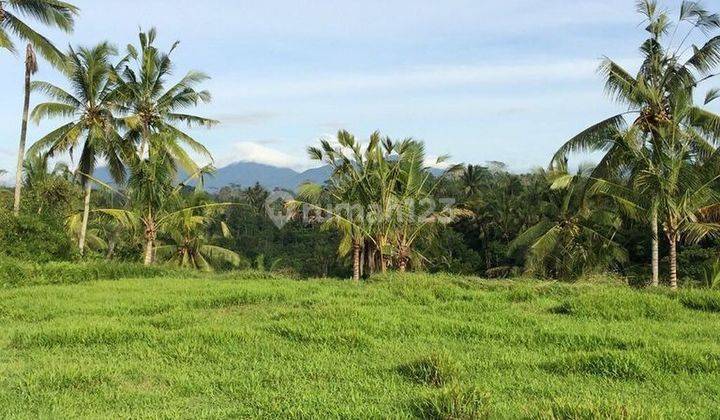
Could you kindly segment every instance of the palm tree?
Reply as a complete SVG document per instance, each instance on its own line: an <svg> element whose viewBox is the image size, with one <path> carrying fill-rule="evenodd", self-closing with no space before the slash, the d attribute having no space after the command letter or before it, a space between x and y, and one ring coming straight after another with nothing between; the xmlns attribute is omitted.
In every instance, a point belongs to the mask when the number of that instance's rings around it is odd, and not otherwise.
<svg viewBox="0 0 720 420"><path fill-rule="evenodd" d="M185 181L175 187L174 182L177 172L172 162L172 157L167 151L151 149L147 158L143 159L133 153L127 161L130 172L127 184L127 191L124 195L127 201L127 209L99 209L95 211L114 218L133 233L141 234L144 243L143 260L145 265L152 265L156 258L158 235L170 226L177 226L178 222L182 228L174 229L181 235L199 227L199 220L208 220L202 216L192 217L192 212L219 207L226 207L230 205L225 203L196 205L189 207L182 207L182 192L185 188ZM197 252L197 260L201 261L203 251L214 252L209 248L201 248L204 244L199 241L193 243L178 239L176 243L177 250L187 254ZM196 180L206 172L207 168L203 168L191 175L187 181ZM191 218L185 226L182 222L187 217ZM163 256L167 256L167 248L163 248ZM217 248L215 253L219 257L221 253Z"/></svg>
<svg viewBox="0 0 720 420"><path fill-rule="evenodd" d="M489 171L487 167L476 165L469 165L459 174L459 180L466 199L469 199L478 195L486 178L489 175Z"/></svg>
<svg viewBox="0 0 720 420"><path fill-rule="evenodd" d="M213 208L188 208L179 211L164 224L161 231L166 234L171 243L156 247L156 257L179 267L208 271L212 271L214 264L226 263L235 267L239 266L242 260L240 256L233 251L214 245L209 244L206 231L216 215ZM222 230L225 237L230 236L227 226L221 223Z"/></svg>
<svg viewBox="0 0 720 420"><path fill-rule="evenodd" d="M71 4L60 0L0 0L0 48L15 53L16 48L13 37L28 43L53 65L60 66L64 63L64 55L46 38L37 32L19 17L22 16L31 17L45 26L57 28L65 32L72 32L79 9Z"/></svg>
<svg viewBox="0 0 720 420"><path fill-rule="evenodd" d="M81 185L85 188L83 215L78 244L81 254L84 254L86 233L88 222L91 191L91 181L98 157L105 159L114 181L121 183L125 178L125 168L122 160L132 152L132 145L125 141L118 132L118 123L112 112L114 105L114 85L111 80L111 59L117 52L109 43L102 43L92 48L81 47L76 51L71 48L68 54L68 67L67 76L72 87L72 93L47 82L35 81L32 85L33 91L40 91L55 101L37 105L32 113L33 120L38 123L43 119L56 117L71 118L72 121L54 130L36 142L31 148L30 153L46 153L52 156L57 154L76 150L82 141L82 148L77 171Z"/></svg>
<svg viewBox="0 0 720 420"><path fill-rule="evenodd" d="M720 16L708 13L694 1L683 1L677 23L673 24L669 16L659 10L655 0L639 0L636 7L644 17L650 37L642 44L643 62L638 73L634 77L619 65L606 57L599 69L605 80L606 91L619 103L628 107L626 112L613 116L590 127L568 141L557 152L553 159L553 163L561 162L569 153L583 151L603 151L604 155L591 177L596 178L611 177L615 174L639 171L646 160L634 161L628 160L622 145L616 144L617 133L625 130L628 126L639 128L642 134L639 138L646 155L658 160L665 144L661 136L662 126L672 122L700 134L686 138L696 150L712 150L706 140L720 141L720 116L693 105L681 120L674 117L675 96L692 97L692 93L698 84L715 76L712 71L720 62L720 37L712 37L701 47L686 48L686 44L695 30L708 36L720 27ZM652 285L659 284L658 224L659 212L656 191L647 191L652 202L649 207L651 216L650 221L652 240ZM676 37L684 26L689 26L686 36ZM626 119L627 115L635 115L634 119L629 125Z"/></svg>
<svg viewBox="0 0 720 420"><path fill-rule="evenodd" d="M41 155L30 155L25 159L24 168L24 178L22 181L23 189L29 193L31 200L37 208L37 214L41 214L47 210L61 213L70 208L74 202L77 195L76 186L72 179L72 173L66 164L62 163L57 163L51 171L49 167L49 157L45 154Z"/></svg>
<svg viewBox="0 0 720 420"><path fill-rule="evenodd" d="M591 203L592 197L587 188L590 178L591 168L581 168L576 176L568 173L566 168L563 164L546 175L551 184L551 189L554 193L550 200L556 208L551 218L545 218L522 233L511 243L509 253L513 253L520 249L526 249L526 271L534 275L561 278L573 278L590 271L604 269L613 264L623 262L626 258L625 251L614 241L614 235L619 227L619 218L611 211L599 208Z"/></svg>
<svg viewBox="0 0 720 420"><path fill-rule="evenodd" d="M300 187L298 199L303 202L309 203L328 212L330 216L324 224L325 228L334 227L342 233L342 237L339 249L339 255L345 256L352 252L353 280L358 282L362 275L362 263L361 252L369 235L366 224L365 212L368 202L364 185L361 180L367 176L366 172L368 168L368 156L363 154L360 149L360 145L349 132L343 130L338 132L337 139L340 148L335 148L326 140L322 141L322 148L310 147L308 153L311 159L320 161L332 167L332 174L326 186L312 183L306 183ZM342 148L350 149L350 157ZM333 204L339 208L329 209ZM375 132L374 137L379 136Z"/></svg>
<svg viewBox="0 0 720 420"><path fill-rule="evenodd" d="M25 75L23 116L18 154L17 168L16 173L16 183L14 195L14 214L19 216L22 185L21 179L23 170L27 133L28 118L30 102L31 82L31 76L35 74L38 69L36 57L31 44L28 44L26 50Z"/></svg>
<svg viewBox="0 0 720 420"><path fill-rule="evenodd" d="M13 36L18 39L27 42L25 62L25 94L23 112L23 117L18 155L14 201L14 214L19 215L22 184L21 183L27 133L27 126L30 96L30 80L32 75L36 73L38 68L35 50L39 51L42 56L52 64L60 67L64 61L64 55L47 39L34 30L18 16L28 16L33 18L46 26L58 28L65 32L72 32L74 21L79 9L68 3L55 0L37 0L31 1L9 0L0 0L0 49L4 49L14 53L16 48Z"/></svg>
<svg viewBox="0 0 720 420"><path fill-rule="evenodd" d="M414 252L414 244L422 235L431 236L432 229L441 220L450 220L453 212L446 209L436 210L432 194L443 179L433 181L428 168L424 166L424 145L411 139L395 142L376 133L371 136L367 147L363 148L353 135L345 131L339 131L337 138L338 148L326 140L321 141L321 147L310 147L309 154L312 159L322 161L334 170L325 188L316 184L307 184L302 187L296 204L311 203L330 215L326 225L336 227L343 235L340 248L341 256L352 252L353 280L359 280L366 258L372 272L376 264L385 272L388 263L395 262L400 271L405 271L411 259L420 260L419 255ZM328 199L327 207L321 207L323 203L319 203L323 197ZM455 165L449 173L455 172L459 167Z"/></svg>
<svg viewBox="0 0 720 420"><path fill-rule="evenodd" d="M211 100L210 92L195 90L198 84L209 78L203 72L189 71L182 79L170 87L165 86L173 69L171 55L179 43L175 42L168 53L162 53L154 45L157 34L154 28L147 33L139 33L140 45L139 50L132 46L128 46L128 55L135 64L135 68L125 64L115 72L114 78L118 86L117 97L124 124L127 130L126 137L139 146L138 155L144 158L151 148L162 148L169 152L174 161L188 173L195 173L199 168L182 147L183 144L204 157L211 158L210 153L202 144L175 126L179 123L184 123L189 127L212 127L217 121L182 112L186 109ZM153 136L159 133L172 133L172 136ZM163 141L166 143L153 143L153 141Z"/></svg>

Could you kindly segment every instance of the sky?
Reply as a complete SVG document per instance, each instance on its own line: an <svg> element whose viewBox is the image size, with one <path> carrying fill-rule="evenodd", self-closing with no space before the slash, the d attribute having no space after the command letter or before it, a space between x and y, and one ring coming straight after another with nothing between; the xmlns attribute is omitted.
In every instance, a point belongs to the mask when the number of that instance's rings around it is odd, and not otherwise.
<svg viewBox="0 0 720 420"><path fill-rule="evenodd" d="M217 168L238 161L252 161L303 170L316 165L306 157L306 148L344 128L363 140L376 130L395 138L412 137L425 142L429 156L451 155L453 162L478 164L500 160L516 172L547 165L554 151L574 134L621 109L606 97L597 68L605 55L635 70L644 34L632 0L441 0L203 0L129 0L117 1L73 0L82 10L73 35L44 30L58 46L91 45L107 40L122 48L137 41L138 28L158 27L158 45L168 49L176 39L182 43L174 54L176 79L189 70L201 70L213 78L203 85L213 93L213 103L199 106L193 113L221 120L219 127L191 132L212 151ZM0 167L14 174L22 108L23 57L0 52ZM63 121L53 121L30 127L29 142L36 140ZM55 71L43 61L36 79L65 84ZM44 98L32 97L33 105Z"/></svg>

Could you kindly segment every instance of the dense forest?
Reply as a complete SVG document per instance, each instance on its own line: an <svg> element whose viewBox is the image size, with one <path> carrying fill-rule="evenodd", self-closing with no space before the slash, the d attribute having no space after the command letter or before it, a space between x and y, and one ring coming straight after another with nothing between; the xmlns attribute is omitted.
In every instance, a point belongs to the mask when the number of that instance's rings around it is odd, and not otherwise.
<svg viewBox="0 0 720 420"><path fill-rule="evenodd" d="M177 43L165 49L157 45L155 29L140 32L137 42L121 52L112 43L73 47L63 53L21 20L24 16L69 32L78 11L68 3L54 1L0 2L0 47L15 52L15 42L25 41L25 99L16 187L0 190L0 252L7 258L39 262L93 260L127 261L170 265L206 271L249 268L280 272L299 277L351 277L358 280L386 270L460 273L492 278L525 276L566 280L601 274L626 279L631 285L719 286L718 237L720 230L720 117L706 107L720 95L711 85L720 65L720 17L686 0L676 15L669 15L650 0L637 2L647 37L639 49L643 63L633 73L606 57L599 67L609 97L626 108L623 113L598 122L565 143L545 168L522 174L509 172L502 163L451 165L441 174L430 170L421 140L388 138L377 132L365 140L343 131L308 148L309 157L333 169L330 179L322 185L304 184L282 196L290 199L273 200L275 193L258 185L231 185L212 193L201 188L215 168L198 164L212 156L184 127L212 127L219 122L192 114L197 105L211 100L211 93L201 89L208 76L194 70L178 78L172 55ZM40 56L66 77L60 85L34 79ZM46 120L57 122L57 127L39 139L27 139L27 124ZM114 181L111 186L93 176L100 165L106 166ZM602 156L593 164L571 164L588 151ZM280 229L270 215L280 213L288 218ZM72 153L77 167L55 162Z"/></svg>

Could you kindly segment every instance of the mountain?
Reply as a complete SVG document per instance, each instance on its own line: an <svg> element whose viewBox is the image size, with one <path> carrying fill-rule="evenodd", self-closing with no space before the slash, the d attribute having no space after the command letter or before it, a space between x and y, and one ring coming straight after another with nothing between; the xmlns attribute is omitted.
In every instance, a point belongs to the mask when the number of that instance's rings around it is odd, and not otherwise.
<svg viewBox="0 0 720 420"><path fill-rule="evenodd" d="M245 187L253 186L257 183L270 190L277 188L295 190L304 182L324 183L330 176L331 170L329 165L300 172L287 168L251 162L237 162L218 169L214 175L205 178L205 189L210 192L216 192L225 186L234 185ZM96 168L94 177L101 181L113 185L107 167ZM442 175L445 171L438 169L430 169L431 173L436 176Z"/></svg>
<svg viewBox="0 0 720 420"><path fill-rule="evenodd" d="M251 186L257 183L269 189L280 188L294 190L300 185L305 182L310 182L323 183L329 178L331 170L328 166L308 170L303 172L299 172L289 168L276 167L269 165L250 162L237 162L222 168L218 169L214 176L206 178L205 184L207 189L210 191L218 190L223 187L234 184L239 185L244 187Z"/></svg>
<svg viewBox="0 0 720 420"><path fill-rule="evenodd" d="M323 183L330 177L331 169L327 166L308 170L303 172L299 172L292 169L251 162L237 162L218 169L214 175L205 178L205 189L211 192L217 191L223 187L235 184L244 187L248 187L258 183L268 189L281 188L291 190L296 190L298 186L305 182ZM105 183L112 184L110 176L106 167L96 168L94 177Z"/></svg>

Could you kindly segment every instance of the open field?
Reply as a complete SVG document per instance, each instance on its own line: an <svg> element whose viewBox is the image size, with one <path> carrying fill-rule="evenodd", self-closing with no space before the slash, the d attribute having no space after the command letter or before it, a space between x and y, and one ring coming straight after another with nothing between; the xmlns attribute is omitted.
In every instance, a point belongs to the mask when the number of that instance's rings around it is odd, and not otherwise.
<svg viewBox="0 0 720 420"><path fill-rule="evenodd" d="M302 281L234 278L123 280L0 290L0 417L277 417L452 417L610 418L677 417L709 418L720 416L720 302L718 292L637 292L622 287L531 282L489 282L455 276L415 276L382 278L362 285L332 280Z"/></svg>

